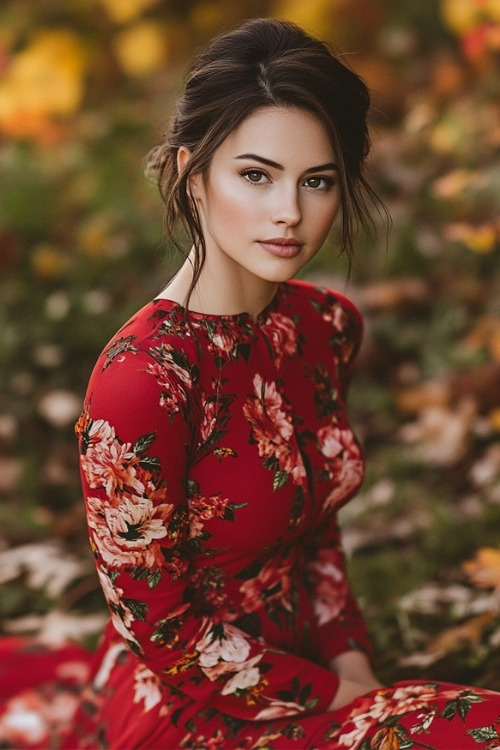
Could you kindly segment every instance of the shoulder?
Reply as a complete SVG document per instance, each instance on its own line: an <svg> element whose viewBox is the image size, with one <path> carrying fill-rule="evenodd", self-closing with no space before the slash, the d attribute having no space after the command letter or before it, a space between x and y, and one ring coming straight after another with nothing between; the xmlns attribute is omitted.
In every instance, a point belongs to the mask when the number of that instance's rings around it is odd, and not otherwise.
<svg viewBox="0 0 500 750"><path fill-rule="evenodd" d="M163 300L156 300L148 303L126 321L106 345L100 355L96 364L96 368L106 370L114 364L121 364L130 359L144 362L144 359L154 358L155 353L159 346L181 350L185 348L192 348L192 341L178 306Z"/></svg>
<svg viewBox="0 0 500 750"><path fill-rule="evenodd" d="M98 358L90 378L87 394L87 398L92 397L95 403L99 399L110 402L126 400L130 403L145 403L151 399L158 401L158 394L165 391L185 393L197 378L199 371L193 338L190 336L179 307L163 301L147 304L129 319L118 331L106 345Z"/></svg>
<svg viewBox="0 0 500 750"><path fill-rule="evenodd" d="M357 341L361 339L363 328L363 321L360 311L352 301L345 295L335 290L324 288L303 280L293 280L283 285L285 305L307 324L324 326L328 329L335 329L338 333L343 332L347 337Z"/></svg>

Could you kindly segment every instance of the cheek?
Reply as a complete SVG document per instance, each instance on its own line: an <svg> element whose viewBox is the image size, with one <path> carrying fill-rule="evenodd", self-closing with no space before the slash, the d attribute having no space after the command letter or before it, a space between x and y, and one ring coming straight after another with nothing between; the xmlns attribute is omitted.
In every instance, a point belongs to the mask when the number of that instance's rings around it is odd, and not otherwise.
<svg viewBox="0 0 500 750"><path fill-rule="evenodd" d="M227 225L241 228L243 223L254 218L259 212L259 201L252 196L250 190L245 189L231 181L226 185L219 186L218 190L212 194L212 198L209 204L211 216L218 221L222 221Z"/></svg>
<svg viewBox="0 0 500 750"><path fill-rule="evenodd" d="M323 207L323 210L319 211L317 209L315 216L318 235L322 235L323 239L325 239L337 215L339 208L339 204L337 200L334 204L330 204Z"/></svg>

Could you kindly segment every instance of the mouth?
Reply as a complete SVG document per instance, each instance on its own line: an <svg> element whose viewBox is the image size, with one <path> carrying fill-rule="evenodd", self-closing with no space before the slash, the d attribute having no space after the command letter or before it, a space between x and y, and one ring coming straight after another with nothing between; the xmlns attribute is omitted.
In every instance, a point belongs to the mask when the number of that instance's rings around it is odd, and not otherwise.
<svg viewBox="0 0 500 750"><path fill-rule="evenodd" d="M286 258L292 258L298 255L303 247L303 243L294 238L273 238L258 242L267 251L276 256Z"/></svg>

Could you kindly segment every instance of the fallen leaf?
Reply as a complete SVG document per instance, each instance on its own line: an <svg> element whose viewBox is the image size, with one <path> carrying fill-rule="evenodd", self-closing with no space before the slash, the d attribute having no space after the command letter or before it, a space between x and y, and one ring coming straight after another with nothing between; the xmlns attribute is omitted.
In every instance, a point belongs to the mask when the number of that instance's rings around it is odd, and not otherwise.
<svg viewBox="0 0 500 750"><path fill-rule="evenodd" d="M430 652L446 654L453 651L465 645L472 647L476 646L481 639L486 628L490 623L498 618L498 613L489 611L476 616L469 619L464 623L447 629L431 640L428 645L427 650Z"/></svg>
<svg viewBox="0 0 500 750"><path fill-rule="evenodd" d="M85 614L71 614L55 609L45 615L29 615L25 617L5 621L3 625L6 631L13 634L36 635L37 641L48 646L58 647L65 644L69 641L84 641L87 637L101 633L107 621L107 614L103 613Z"/></svg>
<svg viewBox="0 0 500 750"><path fill-rule="evenodd" d="M479 643L487 627L494 621L498 619L498 613L494 611L489 611L471 618L464 623L447 629L429 641L424 652L414 653L400 660L401 666L416 666L422 668L428 667L447 655L465 646L473 648Z"/></svg>
<svg viewBox="0 0 500 750"><path fill-rule="evenodd" d="M417 459L438 466L451 466L457 463L466 453L469 447L477 412L474 400L470 398L464 398L453 408L448 408L437 406L429 406L422 409L414 422L403 425L398 433L404 442L415 445L413 453Z"/></svg>
<svg viewBox="0 0 500 750"><path fill-rule="evenodd" d="M62 545L57 542L49 540L44 542L22 545L9 549L3 550L0 554L0 583L4 583L14 580L24 574L26 575L26 585L30 588L37 590L44 590L49 598L57 599L69 586L73 582L85 574L89 572L90 566L88 561L79 560L67 552Z"/></svg>
<svg viewBox="0 0 500 750"><path fill-rule="evenodd" d="M494 548L486 547L478 550L475 557L471 560L463 562L462 567L468 576L472 584L480 588L500 588L500 550Z"/></svg>

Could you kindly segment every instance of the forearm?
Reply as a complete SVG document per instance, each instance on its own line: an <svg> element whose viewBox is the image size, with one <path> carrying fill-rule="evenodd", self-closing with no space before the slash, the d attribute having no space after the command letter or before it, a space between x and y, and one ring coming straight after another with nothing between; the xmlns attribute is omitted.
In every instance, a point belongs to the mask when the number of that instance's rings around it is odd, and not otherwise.
<svg viewBox="0 0 500 750"><path fill-rule="evenodd" d="M352 650L343 653L333 658L329 664L329 668L341 677L370 686L381 687L381 684L375 675L370 661L368 657L364 652Z"/></svg>

